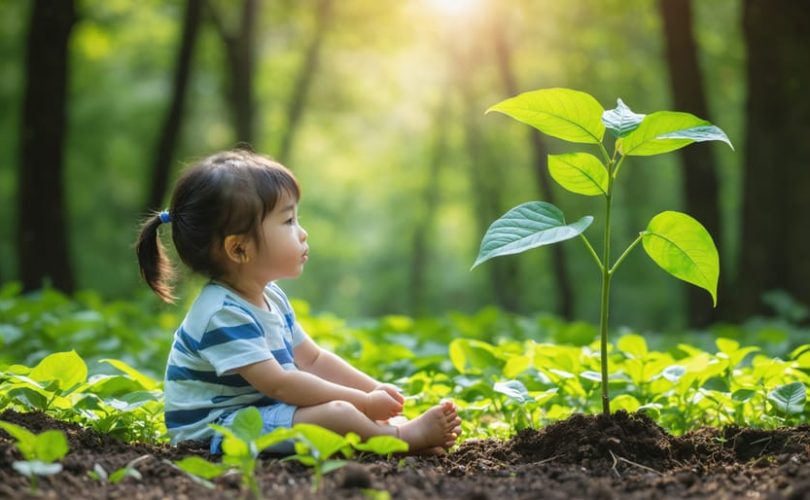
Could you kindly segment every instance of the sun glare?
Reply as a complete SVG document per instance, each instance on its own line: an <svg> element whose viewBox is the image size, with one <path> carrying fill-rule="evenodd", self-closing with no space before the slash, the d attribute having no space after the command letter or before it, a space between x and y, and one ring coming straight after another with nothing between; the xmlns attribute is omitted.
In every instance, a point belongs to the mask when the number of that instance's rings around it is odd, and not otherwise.
<svg viewBox="0 0 810 500"><path fill-rule="evenodd" d="M444 14L453 16L456 15L461 15L474 9L477 4L481 3L481 0L427 0L428 4L438 11Z"/></svg>

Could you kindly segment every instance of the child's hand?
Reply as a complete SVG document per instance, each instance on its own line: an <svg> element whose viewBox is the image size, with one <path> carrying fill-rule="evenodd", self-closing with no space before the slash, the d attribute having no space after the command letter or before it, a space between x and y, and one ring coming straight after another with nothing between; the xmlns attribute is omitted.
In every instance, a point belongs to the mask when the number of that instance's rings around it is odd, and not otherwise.
<svg viewBox="0 0 810 500"><path fill-rule="evenodd" d="M364 413L372 420L385 420L399 414L402 410L402 404L384 390L380 389L366 393Z"/></svg>
<svg viewBox="0 0 810 500"><path fill-rule="evenodd" d="M400 393L398 388L394 385L385 383L382 383L375 386L373 390L383 390L401 404L404 404L405 400L404 396Z"/></svg>

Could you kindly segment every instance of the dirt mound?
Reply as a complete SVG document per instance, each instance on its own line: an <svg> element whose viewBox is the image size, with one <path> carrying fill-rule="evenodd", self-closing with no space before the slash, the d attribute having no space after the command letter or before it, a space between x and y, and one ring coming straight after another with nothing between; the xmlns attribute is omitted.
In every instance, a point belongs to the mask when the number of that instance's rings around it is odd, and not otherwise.
<svg viewBox="0 0 810 500"><path fill-rule="evenodd" d="M365 489L386 490L395 498L445 499L546 498L713 498L728 499L745 497L810 499L810 427L804 426L766 431L732 426L725 429L702 428L677 438L669 435L643 414L619 412L610 417L578 415L540 430L524 430L509 440L468 440L447 456L393 457L360 456L360 461L325 477L320 490L312 493L312 471L296 463L265 459L255 471L265 497L296 499L366 498ZM7 411L0 413L0 420L10 421L36 432L57 428L67 434L71 449L63 461L64 471L41 480L37 498L235 498L241 495L239 476L231 473L214 481L214 488L208 490L165 462L193 454L211 459L204 446L198 444L181 447L123 443L105 434L53 419L40 413L23 414ZM0 430L0 498L20 498L30 494L28 480L12 469L12 462L21 459L10 438ZM115 485L92 479L88 474L97 463L110 472L136 459L141 479L129 477Z"/></svg>
<svg viewBox="0 0 810 500"><path fill-rule="evenodd" d="M507 444L512 454L512 463L552 461L569 464L579 464L589 469L610 470L620 462L625 464L629 461L649 467L658 471L669 469L679 465L672 453L672 437L642 412L630 414L624 411L620 411L610 416L578 414L539 430L528 429L520 432Z"/></svg>

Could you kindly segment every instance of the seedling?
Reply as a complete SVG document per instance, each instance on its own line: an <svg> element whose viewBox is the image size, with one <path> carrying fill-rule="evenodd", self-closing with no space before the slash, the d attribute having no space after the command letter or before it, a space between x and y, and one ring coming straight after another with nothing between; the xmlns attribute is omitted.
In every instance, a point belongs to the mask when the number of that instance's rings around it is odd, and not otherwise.
<svg viewBox="0 0 810 500"><path fill-rule="evenodd" d="M346 460L330 459L339 452L347 459L352 458L354 450L363 451L390 456L394 453L408 451L408 444L400 439L389 436L375 436L363 443L358 435L354 433L349 433L344 437L334 432L316 425L303 423L293 426L296 440L295 446L296 454L284 460L296 460L305 465L312 467L314 471L312 489L313 493L320 488L323 476L348 464Z"/></svg>
<svg viewBox="0 0 810 500"><path fill-rule="evenodd" d="M88 476L103 483L117 484L125 478L127 477L131 477L137 480L141 480L142 476L135 466L139 463L149 459L152 455L143 455L129 462L124 466L108 474L105 468L97 463L94 466L93 470L88 472Z"/></svg>
<svg viewBox="0 0 810 500"><path fill-rule="evenodd" d="M633 113L619 98L616 109L605 111L595 98L584 92L561 88L553 88L527 92L501 102L486 110L500 112L536 128L545 134L570 142L596 145L602 158L583 152L549 155L548 166L552 178L568 191L585 196L602 196L605 201L603 242L601 259L584 233L594 220L589 214L568 225L560 208L543 201L528 202L513 208L491 225L482 239L480 250L473 268L494 257L520 253L530 249L579 237L595 261L602 278L600 305L600 338L602 405L604 414L610 415L610 402L608 390L608 327L610 283L613 276L630 252L640 243L653 261L673 276L704 289L710 294L714 305L719 274L719 256L711 235L699 222L684 213L670 211L660 212L611 265L611 215L615 184L626 157L658 155L676 150L695 142L720 140L731 146L729 139L721 129L689 113L661 111L646 115ZM606 129L610 130L615 139L613 153L609 154L603 143Z"/></svg>
<svg viewBox="0 0 810 500"><path fill-rule="evenodd" d="M353 454L352 442L359 443L359 436L350 433L347 438L316 425L308 424L298 424L294 426L298 438L295 443L296 454L284 459L287 460L296 460L305 465L312 467L314 471L314 478L311 491L316 492L320 487L323 475L338 469L346 465L348 461L330 459L336 452L341 452L345 458L351 458Z"/></svg>
<svg viewBox="0 0 810 500"><path fill-rule="evenodd" d="M68 451L68 446L66 438L63 432L55 430L49 430L39 434L35 434L20 426L8 422L0 421L0 427L16 440L16 446L25 460L12 462L13 468L29 478L32 490L37 490L37 477L58 474L62 469L62 463L55 462L63 458Z"/></svg>

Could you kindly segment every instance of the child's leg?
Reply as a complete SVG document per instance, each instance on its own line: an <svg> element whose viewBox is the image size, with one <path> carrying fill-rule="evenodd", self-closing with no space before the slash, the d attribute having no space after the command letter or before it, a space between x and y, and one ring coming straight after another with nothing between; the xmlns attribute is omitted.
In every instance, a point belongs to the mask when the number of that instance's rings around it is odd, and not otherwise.
<svg viewBox="0 0 810 500"><path fill-rule="evenodd" d="M370 419L350 403L342 401L334 401L320 405L298 408L293 418L293 424L305 422L316 424L343 435L349 432L355 432L364 440L377 435L398 436L409 444L411 452L439 446L449 448L455 441L460 420L452 403L446 403L432 407L417 418L402 425L398 429L393 426L380 424Z"/></svg>

